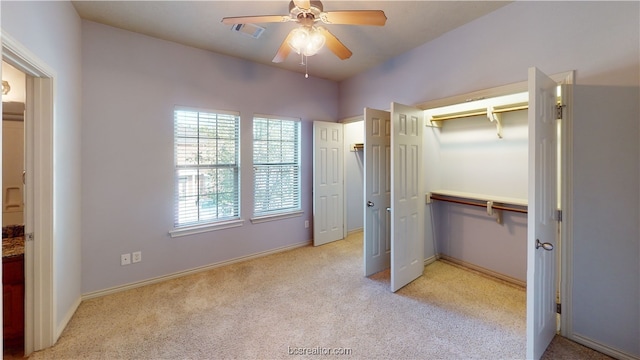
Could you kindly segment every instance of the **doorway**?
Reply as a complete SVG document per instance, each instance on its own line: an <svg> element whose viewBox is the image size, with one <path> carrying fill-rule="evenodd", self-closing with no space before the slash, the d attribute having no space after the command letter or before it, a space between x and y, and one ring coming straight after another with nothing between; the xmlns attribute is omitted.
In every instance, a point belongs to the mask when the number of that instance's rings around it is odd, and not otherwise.
<svg viewBox="0 0 640 360"><path fill-rule="evenodd" d="M2 219L3 313L3 347L4 353L21 357L24 353L24 322L25 318L24 305L25 282L24 275L24 192L23 173L25 168L24 163L24 117L26 90L26 74L3 61L2 68L2 79L3 85L2 100L3 104L2 110Z"/></svg>
<svg viewBox="0 0 640 360"><path fill-rule="evenodd" d="M25 164L24 187L24 209L23 218L25 226L24 265L24 276L25 280L24 299L25 314L24 323L24 353L27 357L33 351L43 349L54 344L56 335L54 316L53 245L53 129L54 109L53 105L54 81L54 71L45 63L39 59L26 48L10 36L3 34L2 49L2 60L26 75L24 133Z"/></svg>

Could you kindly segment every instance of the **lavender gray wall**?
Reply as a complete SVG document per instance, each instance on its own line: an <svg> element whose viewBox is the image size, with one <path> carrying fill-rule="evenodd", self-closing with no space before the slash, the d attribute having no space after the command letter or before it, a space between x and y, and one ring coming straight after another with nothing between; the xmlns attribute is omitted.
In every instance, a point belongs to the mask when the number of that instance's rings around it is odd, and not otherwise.
<svg viewBox="0 0 640 360"><path fill-rule="evenodd" d="M487 216L486 209L471 206L435 201L431 207L434 211L434 224L437 242L437 249L439 253L520 281L526 283L527 259L527 218L526 214L503 211L502 218L503 224L497 224L495 218Z"/></svg>
<svg viewBox="0 0 640 360"><path fill-rule="evenodd" d="M640 357L640 221L639 191L640 177L640 90L637 86L575 86L575 123L573 155L575 180L572 189L574 201L573 284L571 305L574 333L584 339L600 341L614 348Z"/></svg>
<svg viewBox="0 0 640 360"><path fill-rule="evenodd" d="M170 274L279 248L305 243L312 239L312 227L304 228L304 220L312 220L312 120L336 121L338 101L337 83L313 78L306 79L302 75L153 38L83 20L82 57L83 64L82 191L83 218L82 239L82 292L87 293ZM167 233L173 228L173 110L176 105L239 111L241 115L241 217L246 220L242 227L174 238ZM253 225L249 220L252 212L252 118L254 113L277 115L302 118L302 206L305 216ZM120 267L120 254L142 251L142 262Z"/></svg>
<svg viewBox="0 0 640 360"><path fill-rule="evenodd" d="M549 75L575 69L577 85L590 86L576 90L574 128L575 145L574 182L569 186L575 199L573 255L579 257L574 260L573 316L570 320L573 324L571 336L582 336L606 347L638 357L640 332L640 285L638 264L640 260L640 234L637 226L640 198L639 172L637 95L626 95L615 100L592 101L596 94L604 94L606 89L629 88L632 94L640 85L640 4L636 2L514 2L371 70L341 83L339 116L343 118L359 115L364 107L387 108L390 101L413 104L526 80L527 69L534 65ZM609 101L624 108L622 121L606 115ZM616 127L607 127L610 122L616 122ZM602 111L591 111L598 106Z"/></svg>

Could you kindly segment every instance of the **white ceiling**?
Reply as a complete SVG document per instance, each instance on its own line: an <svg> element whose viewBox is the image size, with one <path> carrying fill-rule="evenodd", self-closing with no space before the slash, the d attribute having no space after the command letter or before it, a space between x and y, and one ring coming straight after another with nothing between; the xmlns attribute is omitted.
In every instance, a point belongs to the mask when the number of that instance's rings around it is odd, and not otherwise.
<svg viewBox="0 0 640 360"><path fill-rule="evenodd" d="M84 19L211 51L299 72L304 74L305 68L299 65L300 56L292 52L286 60L278 65L271 62L281 43L296 22L258 24L266 29L257 40L240 33L231 31L231 27L220 22L223 17L258 15L287 15L289 10L289 0L265 1L72 1L78 13ZM343 80L382 63L389 59L436 38L443 34L507 4L507 1L371 1L355 0L349 1L323 0L324 11L347 10L383 10L387 18L386 26L324 25L353 52L353 57L342 61L326 49L308 59L308 73L312 76L338 81Z"/></svg>

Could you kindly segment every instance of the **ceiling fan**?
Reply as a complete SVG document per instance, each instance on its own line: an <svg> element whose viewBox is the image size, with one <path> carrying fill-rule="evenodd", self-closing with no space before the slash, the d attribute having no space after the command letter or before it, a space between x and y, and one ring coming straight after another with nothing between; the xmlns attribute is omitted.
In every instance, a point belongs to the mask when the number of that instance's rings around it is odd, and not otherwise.
<svg viewBox="0 0 640 360"><path fill-rule="evenodd" d="M221 20L225 24L271 23L280 22L296 22L301 25L290 32L281 45L272 61L278 63L284 61L292 49L299 54L306 56L315 55L324 45L342 60L350 58L353 53L330 32L321 26L316 26L317 21L326 24L342 24L383 26L387 19L382 10L352 10L324 12L321 1L293 0L289 6L289 15L274 15L226 17Z"/></svg>

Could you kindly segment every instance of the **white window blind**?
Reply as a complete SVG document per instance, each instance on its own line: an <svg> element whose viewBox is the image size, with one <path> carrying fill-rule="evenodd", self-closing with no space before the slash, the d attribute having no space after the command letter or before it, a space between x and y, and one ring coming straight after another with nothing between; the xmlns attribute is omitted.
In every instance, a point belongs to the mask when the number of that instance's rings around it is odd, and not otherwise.
<svg viewBox="0 0 640 360"><path fill-rule="evenodd" d="M254 206L254 216L262 216L297 211L301 210L300 161L300 120L280 119L265 117L254 117L253 126Z"/></svg>
<svg viewBox="0 0 640 360"><path fill-rule="evenodd" d="M175 108L174 113L174 128L175 196L174 227L204 224L239 218L239 114L231 112L205 111L181 108Z"/></svg>

